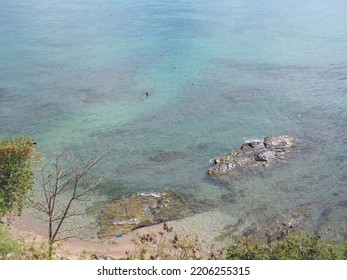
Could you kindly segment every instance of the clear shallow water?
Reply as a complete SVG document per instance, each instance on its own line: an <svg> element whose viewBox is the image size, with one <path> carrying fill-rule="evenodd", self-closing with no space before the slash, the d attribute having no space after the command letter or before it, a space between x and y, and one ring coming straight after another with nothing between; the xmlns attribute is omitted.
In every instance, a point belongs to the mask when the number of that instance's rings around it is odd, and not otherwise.
<svg viewBox="0 0 347 280"><path fill-rule="evenodd" d="M261 223L273 216L285 213L301 211L308 217L306 225L309 229L318 226L337 228L347 228L346 206L347 102L347 23L345 16L347 5L344 1L217 1L101 1L59 1L29 0L23 1L1 1L0 22L0 131L3 138L20 133L36 138L39 149L47 154L62 147L69 149L80 158L95 154L106 154L97 171L107 177L108 188L105 194L112 197L143 190L170 190L211 202L215 210L188 219L192 229L206 235L215 235L216 228L236 224L235 233L254 223ZM299 138L299 148L286 163L266 170L250 172L223 185L206 176L210 158L236 149L247 139L287 133ZM156 162L150 159L162 152L177 152L165 161ZM144 98L144 92L149 92L149 98Z"/></svg>

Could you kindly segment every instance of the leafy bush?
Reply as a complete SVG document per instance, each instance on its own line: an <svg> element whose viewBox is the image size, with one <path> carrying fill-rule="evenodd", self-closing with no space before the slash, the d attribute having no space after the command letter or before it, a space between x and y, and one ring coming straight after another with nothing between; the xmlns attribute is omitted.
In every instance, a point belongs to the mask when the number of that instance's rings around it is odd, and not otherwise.
<svg viewBox="0 0 347 280"><path fill-rule="evenodd" d="M11 257L11 255L15 254L19 251L21 247L19 243L13 240L8 232L2 227L0 227L0 259L6 259Z"/></svg>
<svg viewBox="0 0 347 280"><path fill-rule="evenodd" d="M234 241L232 245L228 245L224 248L218 248L207 244L195 237L188 235L183 236L174 232L173 229L164 223L163 230L156 234L151 233L147 234L137 235L133 242L135 246L135 250L127 253L125 259L149 259L154 260L158 259L165 260L169 259L180 260L185 260L189 259L194 260L203 259L226 260L343 260L347 260L347 235L345 232L343 240L334 240L322 239L318 233L310 234L303 232L288 232L278 235L255 236L251 235L234 237Z"/></svg>
<svg viewBox="0 0 347 280"><path fill-rule="evenodd" d="M235 239L235 243L227 249L226 259L235 260L328 260L347 259L347 244L345 240L339 243L335 241L323 239L317 234L310 235L310 234L297 232L299 233L290 233L282 239L274 240L259 240L261 239L253 240L248 237L240 237Z"/></svg>
<svg viewBox="0 0 347 280"><path fill-rule="evenodd" d="M35 151L35 142L31 139L20 136L17 139L13 138L6 140L0 140L0 217L7 213L15 210L19 213L22 211L28 191L32 189L34 181L33 174L30 168L36 157L38 155Z"/></svg>
<svg viewBox="0 0 347 280"><path fill-rule="evenodd" d="M0 260L38 260L47 259L48 255L47 254L47 250L44 244L38 246L33 242L27 242L22 238L15 239L11 236L10 232L0 225Z"/></svg>

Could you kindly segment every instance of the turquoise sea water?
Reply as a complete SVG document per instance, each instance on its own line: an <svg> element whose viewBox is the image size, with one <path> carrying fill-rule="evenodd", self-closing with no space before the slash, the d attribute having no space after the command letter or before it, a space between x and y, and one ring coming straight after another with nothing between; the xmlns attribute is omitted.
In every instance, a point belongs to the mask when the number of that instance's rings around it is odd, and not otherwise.
<svg viewBox="0 0 347 280"><path fill-rule="evenodd" d="M72 0L22 0L10 1L0 0L0 132L2 137L14 136L20 133L35 138L39 149L48 155L53 151L63 148L70 149L79 159L93 154L107 154L96 170L108 179L105 194L111 198L140 191L157 191L168 190L196 198L213 206L209 210L186 220L191 229L210 236L218 233L220 229L232 229L238 233L253 223L263 223L273 216L299 212L304 213L307 227L347 228L347 22L346 18L347 2L342 0L299 1L295 0L166 1ZM298 150L284 163L272 168L250 172L227 183L222 183L209 179L206 173L210 159L237 148L247 139L282 134L292 135L299 139ZM166 152L167 157L159 161L152 160Z"/></svg>

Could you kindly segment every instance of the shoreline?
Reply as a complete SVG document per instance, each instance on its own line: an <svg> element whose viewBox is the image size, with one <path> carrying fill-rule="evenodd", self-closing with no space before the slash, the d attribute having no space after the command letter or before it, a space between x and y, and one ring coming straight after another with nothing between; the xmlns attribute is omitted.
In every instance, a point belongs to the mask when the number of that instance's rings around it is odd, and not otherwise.
<svg viewBox="0 0 347 280"><path fill-rule="evenodd" d="M88 232L88 226L82 228L81 233L85 233L89 234L83 240L74 238L59 242L59 246L56 247L56 251L59 255L68 256L68 259L79 259L83 255L83 259L88 259L88 256L97 256L101 259L123 259L128 256L140 258L140 248L145 248L149 255L155 251L158 251L158 245L165 250L172 246L172 241L176 235L183 241L183 244L195 244L199 247L197 251L202 259L207 259L211 251L215 251L223 248L230 243L231 239L227 238L220 240L219 237L225 225L222 225L217 222L224 218L224 214L217 211L208 211L181 219L169 221L139 228L130 232L123 234L120 238L115 235L108 238L102 239L96 236L96 226L93 222L94 232ZM19 217L13 217L10 232L14 238L24 237L27 242L34 241L36 245L47 244L47 229L42 221L26 212ZM140 237L146 236L152 236L154 242L145 242L140 244ZM237 218L230 216L226 223L236 225L238 220ZM173 230L165 233L164 224ZM210 221L209 227L201 221ZM239 228L234 234L238 234ZM160 233L164 233L162 237ZM134 241L138 241L136 245Z"/></svg>
<svg viewBox="0 0 347 280"><path fill-rule="evenodd" d="M146 234L152 234L156 235L163 229L163 223L137 229L131 232L123 234L120 238L115 238L101 239L97 238L91 239L91 238L82 240L82 239L73 238L58 242L57 245L56 251L59 255L66 256L70 259L84 259L86 254L88 260L92 255L97 256L101 259L105 258L108 259L121 259L126 257L127 253L133 256L135 255L136 251L135 245L133 241L136 236L140 236ZM34 242L36 245L47 244L47 237L44 231L44 226L42 223L38 224L32 222L33 218L27 213L23 213L20 217L13 217L11 223L9 233L16 239L23 237L26 242Z"/></svg>

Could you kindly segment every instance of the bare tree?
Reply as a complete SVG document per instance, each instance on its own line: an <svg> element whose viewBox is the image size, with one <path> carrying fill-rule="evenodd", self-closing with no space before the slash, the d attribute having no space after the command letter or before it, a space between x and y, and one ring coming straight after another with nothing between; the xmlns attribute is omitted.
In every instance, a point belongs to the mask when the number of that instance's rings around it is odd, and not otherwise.
<svg viewBox="0 0 347 280"><path fill-rule="evenodd" d="M85 209L91 200L89 195L97 190L100 185L101 178L94 180L90 180L88 176L92 168L100 161L100 157L88 160L85 164L79 164L75 158L67 152L58 152L53 156L51 160L42 167L37 174L37 190L38 194L33 197L33 207L36 209L47 224L48 242L48 252L49 258L52 258L53 246L57 241L63 240L74 237L77 237L72 228L66 227L67 221L74 217L85 215Z"/></svg>

